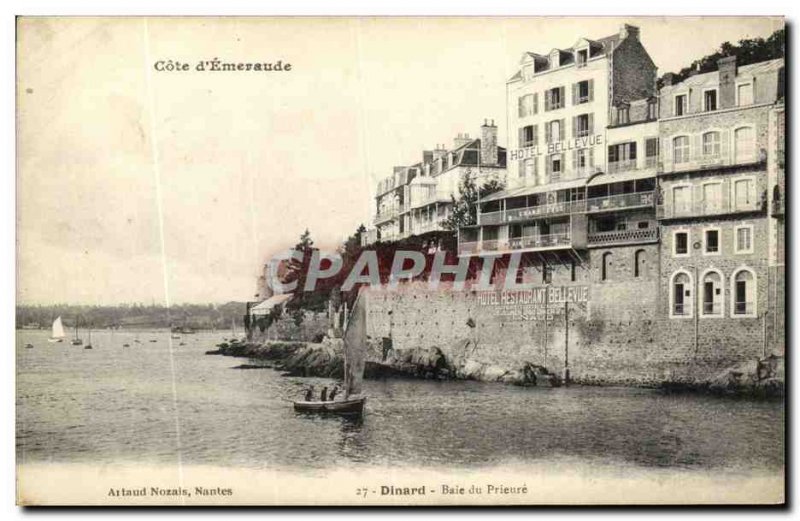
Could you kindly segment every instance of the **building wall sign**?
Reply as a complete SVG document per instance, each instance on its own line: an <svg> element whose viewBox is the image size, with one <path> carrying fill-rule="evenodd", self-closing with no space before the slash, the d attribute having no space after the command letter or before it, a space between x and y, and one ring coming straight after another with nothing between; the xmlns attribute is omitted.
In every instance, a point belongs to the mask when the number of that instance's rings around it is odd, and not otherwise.
<svg viewBox="0 0 800 521"><path fill-rule="evenodd" d="M495 316L508 320L531 321L552 320L554 316L562 313L566 303L577 304L584 309L589 300L589 287L585 285L575 286L544 286L519 290L503 290L483 291L477 292L477 302L482 307L488 307L492 309Z"/></svg>
<svg viewBox="0 0 800 521"><path fill-rule="evenodd" d="M544 154L551 154L562 153L574 150L603 145L603 134L597 134L595 135L582 137L555 142L540 146L538 145L510 150L509 160L522 160L537 157Z"/></svg>

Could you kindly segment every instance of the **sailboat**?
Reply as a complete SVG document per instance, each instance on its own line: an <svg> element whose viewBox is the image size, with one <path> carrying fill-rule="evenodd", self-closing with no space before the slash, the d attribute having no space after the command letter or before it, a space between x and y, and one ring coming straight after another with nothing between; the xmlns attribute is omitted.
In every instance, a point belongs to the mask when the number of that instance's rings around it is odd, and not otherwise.
<svg viewBox="0 0 800 521"><path fill-rule="evenodd" d="M344 390L342 398L331 401L293 401L295 411L356 415L362 415L367 396L362 395L362 384L365 362L366 340L366 316L364 300L359 292L345 328L344 341Z"/></svg>
<svg viewBox="0 0 800 521"><path fill-rule="evenodd" d="M83 343L82 339L78 337L78 320L76 317L75 328L75 336L73 340L72 339L71 344L76 346L78 345L82 345Z"/></svg>
<svg viewBox="0 0 800 521"><path fill-rule="evenodd" d="M54 321L52 325L52 331L50 339L49 337L47 342L53 343L57 343L62 342L66 335L63 326L61 317L59 315Z"/></svg>

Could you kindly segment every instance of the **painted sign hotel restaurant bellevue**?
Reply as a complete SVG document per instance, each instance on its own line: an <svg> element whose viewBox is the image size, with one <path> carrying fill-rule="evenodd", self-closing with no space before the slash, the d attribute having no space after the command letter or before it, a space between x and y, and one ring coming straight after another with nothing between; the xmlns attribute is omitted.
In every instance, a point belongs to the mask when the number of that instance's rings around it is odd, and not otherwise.
<svg viewBox="0 0 800 521"><path fill-rule="evenodd" d="M562 153L573 150L582 149L590 147L599 146L603 144L603 134L596 134L591 136L579 137L556 142L550 142L543 146L535 145L523 148L510 150L509 160L522 160L537 157L543 154L553 154Z"/></svg>

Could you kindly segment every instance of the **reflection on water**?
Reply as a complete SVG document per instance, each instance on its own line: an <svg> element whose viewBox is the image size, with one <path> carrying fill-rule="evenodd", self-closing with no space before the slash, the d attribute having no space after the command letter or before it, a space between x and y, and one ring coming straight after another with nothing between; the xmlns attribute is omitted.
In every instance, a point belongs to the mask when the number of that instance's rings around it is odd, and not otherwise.
<svg viewBox="0 0 800 521"><path fill-rule="evenodd" d="M222 339L220 335L198 334L171 340L168 332L140 334L142 344L134 344L135 332L94 332L92 352L67 344L47 344L47 332L20 331L17 338L17 452L20 463L41 461L132 462L173 463L180 455L182 463L269 468L280 466L323 468L335 465L484 466L511 461L534 462L583 461L625 466L685 468L776 469L783 467L783 404L688 395L663 395L653 390L575 387L554 389L521 388L474 382L367 381L364 388L369 397L364 420L296 413L289 400L301 397L306 385L330 385L329 379L283 377L271 369L233 370L243 360L202 354ZM30 341L34 349L23 348Z"/></svg>

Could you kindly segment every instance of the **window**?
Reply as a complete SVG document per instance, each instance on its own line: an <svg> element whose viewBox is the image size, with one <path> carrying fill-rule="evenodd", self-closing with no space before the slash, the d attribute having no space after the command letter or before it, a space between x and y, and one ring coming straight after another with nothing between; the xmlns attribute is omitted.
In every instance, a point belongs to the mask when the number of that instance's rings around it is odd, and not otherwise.
<svg viewBox="0 0 800 521"><path fill-rule="evenodd" d="M534 94L526 94L528 95L521 96L518 101L519 104L518 109L518 117L521 118L537 114L536 99Z"/></svg>
<svg viewBox="0 0 800 521"><path fill-rule="evenodd" d="M533 78L534 74L534 67L533 63L528 63L530 64L525 64L522 69L523 78L526 82L527 81Z"/></svg>
<svg viewBox="0 0 800 521"><path fill-rule="evenodd" d="M673 208L675 215L687 215L691 213L692 201L691 186L675 186L673 189Z"/></svg>
<svg viewBox="0 0 800 521"><path fill-rule="evenodd" d="M680 116L686 114L687 110L687 97L686 93L681 95L675 95L674 116Z"/></svg>
<svg viewBox="0 0 800 521"><path fill-rule="evenodd" d="M636 142L630 142L608 146L608 152L609 172L613 173L618 171L634 169L636 167L637 151L637 146Z"/></svg>
<svg viewBox="0 0 800 521"><path fill-rule="evenodd" d="M734 201L735 209L740 210L747 210L754 209L754 183L753 179L748 178L744 179L739 179L734 181Z"/></svg>
<svg viewBox="0 0 800 521"><path fill-rule="evenodd" d="M704 108L705 112L717 110L717 90L708 90L704 92Z"/></svg>
<svg viewBox="0 0 800 521"><path fill-rule="evenodd" d="M680 136L673 139L673 158L675 164L681 163L688 162L690 157L689 152L689 140L688 136Z"/></svg>
<svg viewBox="0 0 800 521"><path fill-rule="evenodd" d="M562 154L553 154L548 157L550 168L550 174L553 174L556 179L561 173L563 169L563 159Z"/></svg>
<svg viewBox="0 0 800 521"><path fill-rule="evenodd" d="M755 150L754 133L752 127L744 127L735 130L734 136L735 154L735 161L738 163L752 161L755 157Z"/></svg>
<svg viewBox="0 0 800 521"><path fill-rule="evenodd" d="M536 158L531 158L522 161L522 166L520 169L520 176L536 181Z"/></svg>
<svg viewBox="0 0 800 521"><path fill-rule="evenodd" d="M587 136L591 134L590 121L590 114L583 114L574 118L574 131L575 137L583 137Z"/></svg>
<svg viewBox="0 0 800 521"><path fill-rule="evenodd" d="M692 286L691 277L685 272L678 272L673 275L672 290L670 295L671 305L671 316L680 318L692 316L692 292L691 288Z"/></svg>
<svg viewBox="0 0 800 521"><path fill-rule="evenodd" d="M574 167L577 172L581 172L590 166L590 154L588 149L585 148L574 151Z"/></svg>
<svg viewBox="0 0 800 521"><path fill-rule="evenodd" d="M742 84L737 86L737 106L744 106L753 104L753 87L751 82L746 84Z"/></svg>
<svg viewBox="0 0 800 521"><path fill-rule="evenodd" d="M577 67L585 67L588 61L588 49L582 49L584 50L580 50L577 52L576 61Z"/></svg>
<svg viewBox="0 0 800 521"><path fill-rule="evenodd" d="M545 124L545 142L548 143L562 141L564 140L564 120L553 120Z"/></svg>
<svg viewBox="0 0 800 521"><path fill-rule="evenodd" d="M743 268L733 274L732 281L733 307L732 314L735 316L748 316L752 317L756 316L756 282L754 273L749 268Z"/></svg>
<svg viewBox="0 0 800 521"><path fill-rule="evenodd" d="M734 228L735 242L735 253L740 254L746 254L753 253L753 230L752 225L741 225Z"/></svg>
<svg viewBox="0 0 800 521"><path fill-rule="evenodd" d="M645 250L636 250L634 258L634 277L640 277L644 272L645 254Z"/></svg>
<svg viewBox="0 0 800 521"><path fill-rule="evenodd" d="M719 229L709 229L704 231L704 254L719 254L720 250L719 239Z"/></svg>
<svg viewBox="0 0 800 521"><path fill-rule="evenodd" d="M718 182L707 183L702 186L703 204L703 212L706 214L712 214L719 213L722 209L722 184Z"/></svg>
<svg viewBox="0 0 800 521"><path fill-rule="evenodd" d="M626 124L630 122L629 115L629 106L617 107L617 124Z"/></svg>
<svg viewBox="0 0 800 521"><path fill-rule="evenodd" d="M536 145L538 140L537 138L536 125L528 125L520 128L520 134L519 139L521 148L528 147Z"/></svg>
<svg viewBox="0 0 800 521"><path fill-rule="evenodd" d="M702 310L702 316L722 316L723 312L723 300L724 296L722 290L722 277L718 271L709 271L703 276L702 283L702 297L703 301Z"/></svg>
<svg viewBox="0 0 800 521"><path fill-rule="evenodd" d="M684 256L688 255L688 251L689 233L685 231L674 232L674 256Z"/></svg>
<svg viewBox="0 0 800 521"><path fill-rule="evenodd" d="M656 101L655 100L652 100L648 101L648 120L651 120L658 119L658 105Z"/></svg>
<svg viewBox="0 0 800 521"><path fill-rule="evenodd" d="M564 107L564 87L557 87L545 91L545 111L556 110Z"/></svg>
<svg viewBox="0 0 800 521"><path fill-rule="evenodd" d="M703 134L702 139L703 155L706 157L716 157L720 155L720 133L716 131L711 131Z"/></svg>
<svg viewBox="0 0 800 521"><path fill-rule="evenodd" d="M611 262L610 262L612 253L607 252L602 255L601 276L601 280L604 281L608 280L610 266Z"/></svg>
<svg viewBox="0 0 800 521"><path fill-rule="evenodd" d="M657 166L658 158L658 138L649 138L645 140L645 161L646 167L653 167Z"/></svg>
<svg viewBox="0 0 800 521"><path fill-rule="evenodd" d="M593 80L585 80L577 83L573 84L573 104L576 105L591 102L593 99Z"/></svg>

